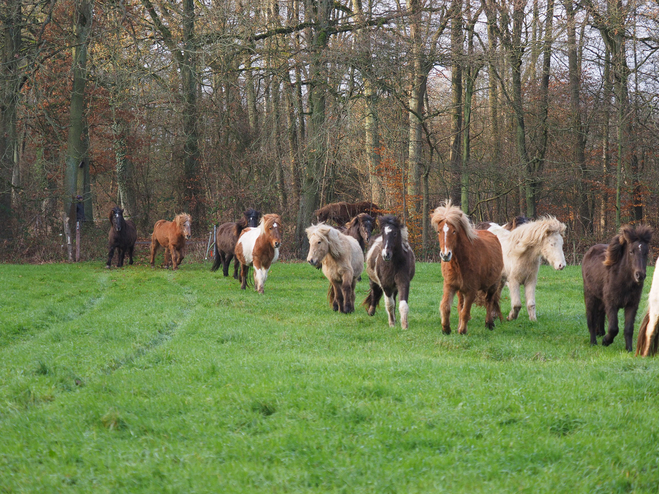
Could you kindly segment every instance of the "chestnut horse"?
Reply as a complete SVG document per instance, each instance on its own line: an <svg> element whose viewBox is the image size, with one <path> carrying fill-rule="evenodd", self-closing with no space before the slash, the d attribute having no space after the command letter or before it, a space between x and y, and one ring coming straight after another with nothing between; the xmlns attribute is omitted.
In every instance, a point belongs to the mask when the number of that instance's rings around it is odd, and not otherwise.
<svg viewBox="0 0 659 494"><path fill-rule="evenodd" d="M228 277L229 266L235 254L235 247L238 239L244 228L258 226L261 214L259 211L249 208L243 214L243 218L236 222L228 222L221 225L217 228L214 249L214 263L210 271L217 271L222 264L223 269L223 275ZM239 262L237 258L234 261L234 279L239 279L238 272Z"/></svg>
<svg viewBox="0 0 659 494"><path fill-rule="evenodd" d="M374 219L368 213L360 213L349 221L342 227L338 227L339 231L356 239L361 247L362 251L364 251L368 245L374 225Z"/></svg>
<svg viewBox="0 0 659 494"><path fill-rule="evenodd" d="M307 259L308 263L318 268L322 268L323 273L330 282L330 288L328 294L333 310L348 313L354 312L355 290L356 283L360 277L364 267L364 257L363 252L357 240L324 223L310 226L306 229L310 247Z"/></svg>
<svg viewBox="0 0 659 494"><path fill-rule="evenodd" d="M342 225L348 222L354 217L361 213L367 213L373 217L380 208L372 202L368 201L353 203L341 202L329 204L313 212L319 222L335 221L337 225Z"/></svg>
<svg viewBox="0 0 659 494"><path fill-rule="evenodd" d="M640 327L637 341L636 356L642 356L644 357L656 355L659 345L659 270L656 264L648 300L648 309L642 320Z"/></svg>
<svg viewBox="0 0 659 494"><path fill-rule="evenodd" d="M440 307L443 332L450 335L450 312L455 293L458 294L459 325L457 330L461 334L466 334L471 307L479 291L485 293L486 317L485 324L488 329L494 329L494 318L503 319L499 305L499 287L504 266L501 246L496 236L488 231L474 229L470 221L463 211L448 200L444 205L437 208L431 214L431 221L438 234L440 248L441 268L444 279L443 288L443 296Z"/></svg>
<svg viewBox="0 0 659 494"><path fill-rule="evenodd" d="M172 266L175 271L184 258L184 251L186 240L191 238L191 215L183 213L176 216L173 221L160 220L155 223L152 235L150 264L153 269L157 250L161 245L164 249L164 262L167 267L171 259Z"/></svg>
<svg viewBox="0 0 659 494"><path fill-rule="evenodd" d="M641 225L634 227L627 225L621 228L618 234L608 244L598 244L591 247L585 255L582 262L582 272L586 313L591 345L597 345L597 336L604 336L602 343L605 347L610 345L618 333L618 310L624 308L625 317L624 334L626 351L631 352L635 318L640 300L646 275L646 267L652 230L649 226ZM605 316L608 320L608 334L605 335Z"/></svg>
<svg viewBox="0 0 659 494"><path fill-rule="evenodd" d="M109 250L106 268L110 269L115 248L118 250L118 258L117 267L122 267L126 252L129 257L129 265L133 265L133 257L134 247L137 237L137 233L136 228L132 220L125 220L123 216L124 210L118 207L115 207L110 211L109 218L111 225L109 236L108 248Z"/></svg>
<svg viewBox="0 0 659 494"><path fill-rule="evenodd" d="M240 273L241 289L245 289L247 285L247 278L250 266L254 267L255 288L259 293L264 294L264 286L270 267L279 258L279 248L281 244L281 235L280 231L282 227L280 215L274 214L266 214L262 218L258 227L254 228L248 227L243 230L237 242L235 249L235 255L241 265Z"/></svg>
<svg viewBox="0 0 659 494"><path fill-rule="evenodd" d="M409 244L407 228L400 225L399 220L393 215L385 215L378 218L381 235L377 237L367 254L366 261L370 285L370 290L363 304L367 309L368 316L373 316L383 292L385 296L385 306L388 316L389 327L395 327L395 308L396 296L399 295L399 308L402 329L408 329L408 299L410 283L415 273L415 258L413 250Z"/></svg>

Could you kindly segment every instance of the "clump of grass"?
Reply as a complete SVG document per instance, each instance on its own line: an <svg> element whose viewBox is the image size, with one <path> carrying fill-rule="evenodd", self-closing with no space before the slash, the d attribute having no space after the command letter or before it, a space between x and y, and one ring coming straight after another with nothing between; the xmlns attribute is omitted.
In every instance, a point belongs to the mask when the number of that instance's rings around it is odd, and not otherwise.
<svg viewBox="0 0 659 494"><path fill-rule="evenodd" d="M121 413L115 409L110 409L107 413L103 415L100 419L101 424L107 429L111 431L119 431L123 430L128 429L128 424Z"/></svg>

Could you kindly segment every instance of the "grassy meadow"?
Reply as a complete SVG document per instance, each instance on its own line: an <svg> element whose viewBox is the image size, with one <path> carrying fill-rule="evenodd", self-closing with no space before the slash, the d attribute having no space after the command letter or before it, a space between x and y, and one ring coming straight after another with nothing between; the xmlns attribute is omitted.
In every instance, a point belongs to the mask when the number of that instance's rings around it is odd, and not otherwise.
<svg viewBox="0 0 659 494"><path fill-rule="evenodd" d="M249 289L243 293L235 280L210 272L208 263L190 264L186 259L178 272L138 265L107 271L102 261L76 264L0 265L0 492L328 492L417 493L440 492L656 492L659 488L659 360L636 358L625 352L622 333L609 348L589 347L579 266L556 272L542 265L538 287L538 323L529 323L524 307L517 321L499 323L492 332L484 328L484 309L473 308L468 336L457 335L457 314L452 310L452 335L442 334L438 309L441 292L440 264L418 264L410 295L410 330L388 327L383 303L373 318L360 306L351 316L332 312L326 300L327 283L321 272L303 263L277 263L271 270L263 297ZM366 296L367 276L357 287L359 302ZM510 310L509 294L504 290L503 311ZM648 301L644 295L638 320ZM646 294L653 275L649 268Z"/></svg>

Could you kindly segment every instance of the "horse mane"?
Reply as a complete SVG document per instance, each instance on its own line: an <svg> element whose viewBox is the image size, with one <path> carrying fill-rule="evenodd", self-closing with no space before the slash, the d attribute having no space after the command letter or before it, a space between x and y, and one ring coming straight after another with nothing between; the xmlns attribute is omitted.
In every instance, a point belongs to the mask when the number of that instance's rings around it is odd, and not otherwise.
<svg viewBox="0 0 659 494"><path fill-rule="evenodd" d="M181 213L177 215L176 215L174 219L174 222L177 226L180 231L183 227L183 224L187 221L192 222L191 217L189 214L185 213Z"/></svg>
<svg viewBox="0 0 659 494"><path fill-rule="evenodd" d="M512 230L511 229L509 238L512 245L536 246L541 244L546 235L557 233L563 235L566 230L566 225L561 222L553 216L545 216L535 221L531 221L521 224Z"/></svg>
<svg viewBox="0 0 659 494"><path fill-rule="evenodd" d="M309 226L306 231L309 238L313 235L318 235L324 238L328 243L330 255L335 258L339 258L344 251L343 243L338 230L331 226L321 222L315 225Z"/></svg>
<svg viewBox="0 0 659 494"><path fill-rule="evenodd" d="M617 263L621 260L623 253L625 244L631 244L638 241L648 244L650 243L653 231L652 227L645 225L640 225L635 228L630 225L623 225L620 229L618 234L611 241L606 251L606 257L603 263L606 266L611 266Z"/></svg>
<svg viewBox="0 0 659 494"><path fill-rule="evenodd" d="M465 233L470 242L477 238L478 236L471 222L465 213L457 206L453 205L449 198L447 201L435 209L431 216L431 222L436 231L437 230L440 222L445 221L453 226L457 228L461 228Z"/></svg>
<svg viewBox="0 0 659 494"><path fill-rule="evenodd" d="M277 222L281 225L281 217L277 214L264 214L261 219L258 227L263 235L265 233L266 229L272 225Z"/></svg>

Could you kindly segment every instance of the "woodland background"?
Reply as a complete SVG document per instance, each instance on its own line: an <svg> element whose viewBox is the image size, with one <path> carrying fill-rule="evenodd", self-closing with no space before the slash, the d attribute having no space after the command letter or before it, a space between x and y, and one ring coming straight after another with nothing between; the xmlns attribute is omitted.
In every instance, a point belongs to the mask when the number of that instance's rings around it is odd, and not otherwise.
<svg viewBox="0 0 659 494"><path fill-rule="evenodd" d="M436 243L428 224L428 211L449 197L477 221L552 214L568 224L567 251L578 252L613 235L621 223L643 221L658 226L659 3L639 0L260 0L124 0L3 0L0 6L2 55L0 70L0 241L4 259L37 260L63 258L62 235L75 216L77 198L84 203L84 235L100 239L107 233L109 208L119 203L135 221L141 238L148 236L155 221L185 210L193 216L197 237L203 237L215 223L237 219L246 207L282 214L286 227L285 248L291 257L305 253L305 231L316 208L333 201L371 200L406 219L418 257L430 256Z"/></svg>

